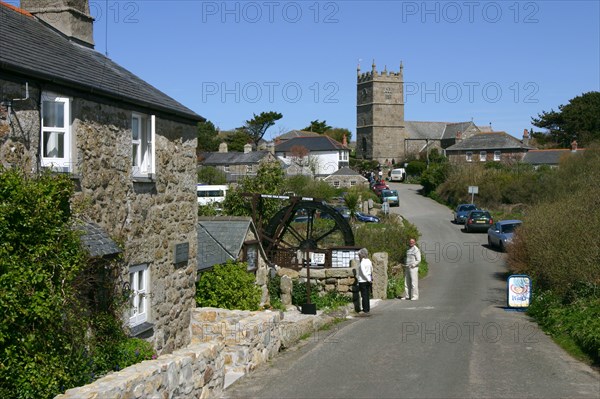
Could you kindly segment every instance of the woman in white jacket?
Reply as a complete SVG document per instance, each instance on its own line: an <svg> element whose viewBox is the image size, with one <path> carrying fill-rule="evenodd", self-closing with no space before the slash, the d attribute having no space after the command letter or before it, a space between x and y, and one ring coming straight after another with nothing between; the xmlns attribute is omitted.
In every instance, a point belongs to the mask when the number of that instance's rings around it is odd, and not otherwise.
<svg viewBox="0 0 600 399"><path fill-rule="evenodd" d="M358 269L357 277L358 281L359 289L362 301L362 310L365 314L370 312L370 295L372 280L372 263L370 259L368 259L368 250L365 248L361 248L358 252L360 263Z"/></svg>

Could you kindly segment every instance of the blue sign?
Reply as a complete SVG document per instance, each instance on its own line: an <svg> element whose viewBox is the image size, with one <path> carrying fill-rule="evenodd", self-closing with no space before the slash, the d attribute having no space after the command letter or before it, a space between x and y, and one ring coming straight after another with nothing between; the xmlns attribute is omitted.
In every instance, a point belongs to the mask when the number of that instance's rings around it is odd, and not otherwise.
<svg viewBox="0 0 600 399"><path fill-rule="evenodd" d="M508 277L507 284L507 299L508 307L513 308L526 308L530 306L531 292L531 288L532 286L530 277L526 275L512 275Z"/></svg>

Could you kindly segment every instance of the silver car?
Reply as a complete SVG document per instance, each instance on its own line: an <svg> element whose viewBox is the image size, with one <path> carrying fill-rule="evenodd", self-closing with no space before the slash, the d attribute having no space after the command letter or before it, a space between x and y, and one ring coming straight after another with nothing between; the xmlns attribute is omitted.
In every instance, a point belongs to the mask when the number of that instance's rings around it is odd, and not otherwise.
<svg viewBox="0 0 600 399"><path fill-rule="evenodd" d="M505 250L506 246L512 242L513 236L515 229L522 224L522 220L505 220L496 222L493 226L488 229L488 247L496 247L503 251Z"/></svg>

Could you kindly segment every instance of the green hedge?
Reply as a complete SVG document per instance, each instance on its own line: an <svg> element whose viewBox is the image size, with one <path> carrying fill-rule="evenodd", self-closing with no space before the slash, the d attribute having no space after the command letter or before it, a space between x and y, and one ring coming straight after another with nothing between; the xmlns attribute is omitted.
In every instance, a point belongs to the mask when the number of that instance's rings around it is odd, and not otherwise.
<svg viewBox="0 0 600 399"><path fill-rule="evenodd" d="M247 264L244 262L238 262L228 261L226 264L216 265L210 270L202 272L196 286L196 302L199 307L214 307L227 309L254 310L258 310L260 304L262 292L260 288L255 283L255 276L247 271Z"/></svg>

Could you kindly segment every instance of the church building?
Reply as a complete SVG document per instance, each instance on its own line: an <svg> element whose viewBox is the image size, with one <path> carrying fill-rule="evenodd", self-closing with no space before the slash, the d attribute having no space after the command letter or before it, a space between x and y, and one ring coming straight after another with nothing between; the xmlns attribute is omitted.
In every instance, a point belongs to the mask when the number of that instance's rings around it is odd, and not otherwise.
<svg viewBox="0 0 600 399"><path fill-rule="evenodd" d="M425 158L431 149L436 148L440 151L456 142L456 137L465 139L481 131L472 121L466 122L437 122L405 121L403 66L401 62L399 72L389 72L386 67L382 72L377 72L374 60L371 71L362 73L359 66L357 70L357 97L356 158L361 159L377 160L382 164L390 162L402 162L412 159Z"/></svg>

